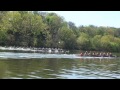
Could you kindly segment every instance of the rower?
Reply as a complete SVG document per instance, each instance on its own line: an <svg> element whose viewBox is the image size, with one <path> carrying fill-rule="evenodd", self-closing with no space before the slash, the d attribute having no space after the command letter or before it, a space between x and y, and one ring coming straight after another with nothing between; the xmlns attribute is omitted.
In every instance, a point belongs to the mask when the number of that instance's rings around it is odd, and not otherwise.
<svg viewBox="0 0 120 90"><path fill-rule="evenodd" d="M104 58L106 55L104 51L103 56Z"/></svg>
<svg viewBox="0 0 120 90"><path fill-rule="evenodd" d="M106 56L109 57L109 53L107 52Z"/></svg>
<svg viewBox="0 0 120 90"><path fill-rule="evenodd" d="M96 51L95 56L98 57L98 52L97 53Z"/></svg>
<svg viewBox="0 0 120 90"><path fill-rule="evenodd" d="M109 53L109 56L112 57L113 56L112 53Z"/></svg>
<svg viewBox="0 0 120 90"><path fill-rule="evenodd" d="M99 56L102 57L102 53L100 51Z"/></svg>
<svg viewBox="0 0 120 90"><path fill-rule="evenodd" d="M80 53L80 56L83 56L83 53Z"/></svg>
<svg viewBox="0 0 120 90"><path fill-rule="evenodd" d="M84 54L84 56L87 56L87 50Z"/></svg>
<svg viewBox="0 0 120 90"><path fill-rule="evenodd" d="M88 54L88 56L91 56L91 50Z"/></svg>
<svg viewBox="0 0 120 90"><path fill-rule="evenodd" d="M93 51L92 56L95 56L95 52L94 53Z"/></svg>

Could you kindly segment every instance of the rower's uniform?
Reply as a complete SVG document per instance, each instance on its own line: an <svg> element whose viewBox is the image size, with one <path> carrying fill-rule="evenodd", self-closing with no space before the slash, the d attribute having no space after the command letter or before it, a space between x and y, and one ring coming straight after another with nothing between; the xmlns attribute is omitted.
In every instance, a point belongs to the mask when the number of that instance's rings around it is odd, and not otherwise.
<svg viewBox="0 0 120 90"><path fill-rule="evenodd" d="M80 56L83 56L83 53L80 53Z"/></svg>

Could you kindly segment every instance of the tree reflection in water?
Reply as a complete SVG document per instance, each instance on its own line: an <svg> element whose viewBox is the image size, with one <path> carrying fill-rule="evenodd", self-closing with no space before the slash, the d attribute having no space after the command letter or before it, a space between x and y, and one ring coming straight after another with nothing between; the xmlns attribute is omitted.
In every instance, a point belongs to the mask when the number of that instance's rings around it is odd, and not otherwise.
<svg viewBox="0 0 120 90"><path fill-rule="evenodd" d="M0 78L39 78L37 79L44 78L55 78L53 79L60 78L79 78L83 77L85 78L94 77L96 74L96 79L98 75L98 77L104 77L104 75L111 74L114 76L120 74L120 60L116 59L97 59L69 59L61 58L63 59L51 58L52 59L47 58L47 59L42 58L40 59L16 59L0 60ZM70 77L73 76L75 77ZM103 76L102 75L103 73ZM100 75L102 76L99 76Z"/></svg>

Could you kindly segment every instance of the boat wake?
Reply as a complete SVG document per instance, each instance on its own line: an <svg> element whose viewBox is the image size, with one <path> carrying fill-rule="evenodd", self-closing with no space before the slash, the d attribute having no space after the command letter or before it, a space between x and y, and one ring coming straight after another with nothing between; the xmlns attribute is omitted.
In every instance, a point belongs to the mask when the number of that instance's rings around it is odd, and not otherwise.
<svg viewBox="0 0 120 90"><path fill-rule="evenodd" d="M34 53L22 53L8 52L0 52L0 59L30 59L37 58L35 59L44 58L65 58L74 59L78 58L83 59L106 59L104 58L108 59L112 59L114 57L80 57L75 55L77 54L48 54Z"/></svg>

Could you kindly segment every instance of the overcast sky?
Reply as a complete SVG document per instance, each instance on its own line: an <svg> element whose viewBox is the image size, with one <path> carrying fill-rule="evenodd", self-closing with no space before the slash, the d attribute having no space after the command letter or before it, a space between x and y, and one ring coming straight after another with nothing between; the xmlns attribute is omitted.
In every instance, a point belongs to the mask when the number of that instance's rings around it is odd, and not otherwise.
<svg viewBox="0 0 120 90"><path fill-rule="evenodd" d="M74 22L76 26L85 25L91 25L100 26L104 26L115 27L120 28L120 11L44 11L47 12L54 12L61 16L63 16L65 19L65 21L70 21Z"/></svg>

